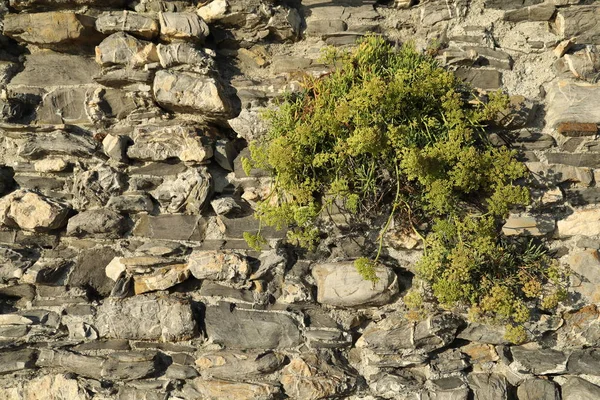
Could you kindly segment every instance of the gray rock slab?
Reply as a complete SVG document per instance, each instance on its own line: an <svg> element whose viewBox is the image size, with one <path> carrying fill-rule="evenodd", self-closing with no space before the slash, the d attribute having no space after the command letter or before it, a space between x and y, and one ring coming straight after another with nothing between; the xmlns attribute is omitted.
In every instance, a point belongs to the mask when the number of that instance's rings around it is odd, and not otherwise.
<svg viewBox="0 0 600 400"><path fill-rule="evenodd" d="M296 347L302 343L302 337L298 322L292 314L283 311L269 312L245 309L241 309L230 303L221 303L217 306L207 306L205 314L205 321L207 336L214 342L229 348L250 349L269 349L292 348Z"/></svg>
<svg viewBox="0 0 600 400"><path fill-rule="evenodd" d="M600 109L594 105L600 101L600 85L581 82L575 82L562 80L553 84L548 91L546 99L547 104L546 115L546 125L554 129L561 123L565 122L588 123L600 124ZM590 156L599 159L595 155L585 154L575 156L582 157L587 160Z"/></svg>
<svg viewBox="0 0 600 400"><path fill-rule="evenodd" d="M118 238L124 231L126 227L124 217L120 214L114 211L107 209L97 209L82 212L69 219L66 233L70 236L83 237L87 236L107 238Z"/></svg>
<svg viewBox="0 0 600 400"><path fill-rule="evenodd" d="M141 295L121 300L106 299L102 305L98 307L96 320L94 325L102 338L151 340L178 341L190 339L195 336L196 328L196 322L189 302L169 297L165 298L153 295Z"/></svg>
<svg viewBox="0 0 600 400"><path fill-rule="evenodd" d="M600 398L600 387L593 384L588 381L578 377L569 377L567 381L561 386L563 400L595 400Z"/></svg>
<svg viewBox="0 0 600 400"><path fill-rule="evenodd" d="M568 39L576 37L578 44L600 44L600 6L596 5L578 6L574 5L566 8L561 8L558 12L556 18L555 25L557 33L564 39Z"/></svg>
<svg viewBox="0 0 600 400"><path fill-rule="evenodd" d="M510 348L515 364L515 368L521 372L526 373L532 373L536 375L543 375L565 373L568 355L560 351L551 349L530 349L520 346L514 346Z"/></svg>
<svg viewBox="0 0 600 400"><path fill-rule="evenodd" d="M528 379L519 385L517 391L518 400L560 400L559 390L556 384L551 381L543 379Z"/></svg>
<svg viewBox="0 0 600 400"><path fill-rule="evenodd" d="M206 219L196 215L162 215L156 216L142 215L134 227L133 232L133 236L144 237L153 239L176 240L203 241L205 237L206 229L208 223Z"/></svg>

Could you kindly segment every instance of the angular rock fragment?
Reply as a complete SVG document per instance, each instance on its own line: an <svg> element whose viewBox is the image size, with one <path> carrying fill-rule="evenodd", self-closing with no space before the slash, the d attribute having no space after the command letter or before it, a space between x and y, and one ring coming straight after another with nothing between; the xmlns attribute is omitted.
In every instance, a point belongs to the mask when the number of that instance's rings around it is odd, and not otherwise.
<svg viewBox="0 0 600 400"><path fill-rule="evenodd" d="M163 12L159 14L160 29L161 39L168 41L183 40L198 42L202 43L209 33L208 25L203 21L201 17L194 13L184 12L173 13L171 12Z"/></svg>
<svg viewBox="0 0 600 400"><path fill-rule="evenodd" d="M149 40L158 35L159 31L159 27L157 21L147 16L133 12L127 11L121 12L112 12L106 13L97 18L95 24L97 31L107 34L112 34L118 32L125 32L141 38Z"/></svg>
<svg viewBox="0 0 600 400"><path fill-rule="evenodd" d="M123 32L117 32L104 39L96 48L96 59L97 63L103 66L109 66L118 64L123 65L128 65L134 67L139 67L149 63L158 61L158 56L156 52L156 46L151 43L137 39L134 37Z"/></svg>
<svg viewBox="0 0 600 400"><path fill-rule="evenodd" d="M205 168L191 168L186 171L178 175L175 180L167 180L152 192L153 197L158 200L162 208L165 212L174 213L199 214L208 199L212 193L212 178Z"/></svg>
<svg viewBox="0 0 600 400"><path fill-rule="evenodd" d="M552 4L539 4L533 6L518 8L514 10L508 11L504 14L504 20L512 22L531 21L546 21L550 20L556 11L556 7Z"/></svg>
<svg viewBox="0 0 600 400"><path fill-rule="evenodd" d="M80 251L69 274L67 283L72 287L78 287L83 288L92 294L105 297L110 294L114 284L105 274L105 269L110 263L119 253L109 247L102 247L98 246L94 248Z"/></svg>
<svg viewBox="0 0 600 400"><path fill-rule="evenodd" d="M352 391L356 384L356 378L343 369L329 363L325 359L321 359L316 353L309 353L293 359L282 371L280 381L284 388L285 392L288 396L310 400L314 400L344 395Z"/></svg>
<svg viewBox="0 0 600 400"><path fill-rule="evenodd" d="M382 266L376 267L377 282L366 281L357 270L353 262L340 263L317 264L313 267L312 274L318 289L317 301L323 304L346 307L362 307L386 304L398 293L399 288L396 274L389 268Z"/></svg>
<svg viewBox="0 0 600 400"><path fill-rule="evenodd" d="M195 278L200 279L206 279L218 281L235 282L243 281L251 274L251 269L245 257L233 252L227 251L194 251L190 256L188 262L190 271Z"/></svg>
<svg viewBox="0 0 600 400"><path fill-rule="evenodd" d="M105 86L120 88L131 84L142 83L151 84L154 75L153 71L146 71L127 68L111 68L109 69L104 69L101 74L97 74L93 76L94 81Z"/></svg>
<svg viewBox="0 0 600 400"><path fill-rule="evenodd" d="M292 314L280 311L274 312L269 312L246 309L241 309L229 303L221 303L217 306L207 306L205 314L205 323L207 336L214 342L229 348L246 349L273 349L292 348L301 344L302 338L297 321Z"/></svg>
<svg viewBox="0 0 600 400"><path fill-rule="evenodd" d="M588 186L592 183L593 177L591 169L589 168L560 164L546 164L539 162L529 162L525 164L531 172L554 184L559 184L565 182L569 182L580 183L581 185ZM550 161L562 161L551 157L552 154L548 154Z"/></svg>
<svg viewBox="0 0 600 400"><path fill-rule="evenodd" d="M594 5L586 6L573 6L562 8L557 13L555 24L555 28L558 35L565 39L576 37L579 44L600 44L600 6Z"/></svg>
<svg viewBox="0 0 600 400"><path fill-rule="evenodd" d="M4 19L4 35L8 36L18 41L37 45L41 47L56 48L63 48L76 45L89 45L98 43L102 38L96 31L94 25L94 19L88 16L71 12L44 12L46 13L22 14L8 14Z"/></svg>
<svg viewBox="0 0 600 400"><path fill-rule="evenodd" d="M126 227L124 218L119 214L113 211L105 209L98 209L83 212L76 215L69 220L67 227L67 235L80 237L87 236L92 236L108 238L119 238Z"/></svg>
<svg viewBox="0 0 600 400"><path fill-rule="evenodd" d="M474 400L509 400L508 389L508 382L504 376L497 374L475 373L468 376L469 385L474 395Z"/></svg>
<svg viewBox="0 0 600 400"><path fill-rule="evenodd" d="M222 85L214 78L193 73L187 72L163 71L156 72L153 88L154 96L158 104L171 111L182 112L199 113L210 119L229 118L233 117L233 107L230 103L230 101L223 91Z"/></svg>
<svg viewBox="0 0 600 400"><path fill-rule="evenodd" d="M160 297L152 295L142 295L120 300L106 299L102 305L98 307L96 320L94 325L97 329L101 337L106 338L146 340L178 341L191 339L195 334L196 324L189 302L169 297Z"/></svg>
<svg viewBox="0 0 600 400"><path fill-rule="evenodd" d="M135 128L132 138L134 142L127 150L127 155L133 159L139 159L149 161L163 161L172 158L179 158L181 161L193 163L202 163L208 160L213 154L212 147L204 143L203 137L199 135L203 132L198 128L187 126L161 126L149 125Z"/></svg>
<svg viewBox="0 0 600 400"><path fill-rule="evenodd" d="M175 43L164 45L160 43L157 47L157 53L160 63L163 68L168 68L180 65L189 65L194 71L202 74L206 74L215 69L214 59L203 50L197 48L191 44L186 42L181 43Z"/></svg>
<svg viewBox="0 0 600 400"><path fill-rule="evenodd" d="M50 199L37 193L24 190L19 190L4 197L0 200L0 223L6 226L19 228L24 230L36 232L45 232L61 228L66 225L68 216L70 209L65 205Z"/></svg>
<svg viewBox="0 0 600 400"><path fill-rule="evenodd" d="M33 349L22 349L24 350L10 351L5 351L0 354L0 374L4 374L21 370L26 369L35 368L35 358L37 354L37 351Z"/></svg>
<svg viewBox="0 0 600 400"><path fill-rule="evenodd" d="M225 17L227 13L229 6L227 0L215 0L197 9L197 13L205 22L210 23L217 21Z"/></svg>
<svg viewBox="0 0 600 400"><path fill-rule="evenodd" d="M190 273L187 264L177 264L161 268L149 274L137 275L134 276L134 291L136 295L158 290L165 290L178 284L185 281L189 276Z"/></svg>
<svg viewBox="0 0 600 400"><path fill-rule="evenodd" d="M83 209L90 206L105 206L110 198L121 193L124 187L123 178L121 174L109 166L100 164L90 170L77 172L74 179L73 186L74 205L79 209Z"/></svg>

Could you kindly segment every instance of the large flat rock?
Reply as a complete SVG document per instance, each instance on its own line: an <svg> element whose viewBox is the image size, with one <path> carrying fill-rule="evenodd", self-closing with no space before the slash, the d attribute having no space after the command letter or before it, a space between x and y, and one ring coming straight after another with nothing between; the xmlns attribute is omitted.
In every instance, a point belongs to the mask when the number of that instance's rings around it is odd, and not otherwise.
<svg viewBox="0 0 600 400"><path fill-rule="evenodd" d="M600 234L600 209L587 209L585 210L575 210L572 214L557 222L557 231L560 238L563 238L578 235L595 236Z"/></svg>
<svg viewBox="0 0 600 400"><path fill-rule="evenodd" d="M48 86L62 86L94 84L92 77L100 73L100 68L96 63L92 57L56 53L48 50L48 51L30 54L25 57L24 69L15 76L9 83L9 88L16 86L47 87Z"/></svg>
<svg viewBox="0 0 600 400"><path fill-rule="evenodd" d="M600 6L596 5L588 5L586 6L573 6L562 8L558 11L556 18L555 25L558 34L565 39L576 37L578 44L600 44Z"/></svg>
<svg viewBox="0 0 600 400"><path fill-rule="evenodd" d="M281 311L268 312L248 309L240 309L229 303L221 303L217 306L207 306L205 314L205 322L208 338L214 342L229 348L250 349L269 349L294 348L302 343L302 337L297 321L292 314Z"/></svg>
<svg viewBox="0 0 600 400"><path fill-rule="evenodd" d="M189 302L169 297L160 297L152 295L141 295L122 300L108 299L97 309L97 315L95 326L101 337L119 339L178 341L191 339L195 335L196 327L196 322Z"/></svg>
<svg viewBox="0 0 600 400"><path fill-rule="evenodd" d="M589 123L600 123L600 108L596 106L600 101L600 85L580 82L563 81L556 83L551 87L546 98L548 106L547 105L546 121L548 126L555 129L561 123L566 122Z"/></svg>

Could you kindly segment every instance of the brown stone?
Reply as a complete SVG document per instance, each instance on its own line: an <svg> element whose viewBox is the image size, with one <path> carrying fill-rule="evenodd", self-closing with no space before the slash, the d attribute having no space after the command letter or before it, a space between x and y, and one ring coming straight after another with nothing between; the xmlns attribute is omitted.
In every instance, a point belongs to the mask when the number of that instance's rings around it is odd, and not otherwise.
<svg viewBox="0 0 600 400"><path fill-rule="evenodd" d="M558 125L558 132L563 135L571 137L588 136L596 135L598 131L597 124L593 123L564 122L563 122Z"/></svg>

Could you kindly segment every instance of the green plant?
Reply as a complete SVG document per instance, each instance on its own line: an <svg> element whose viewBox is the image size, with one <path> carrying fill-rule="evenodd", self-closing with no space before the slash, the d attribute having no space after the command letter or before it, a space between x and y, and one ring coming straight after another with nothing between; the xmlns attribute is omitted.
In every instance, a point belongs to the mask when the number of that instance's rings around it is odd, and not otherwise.
<svg viewBox="0 0 600 400"><path fill-rule="evenodd" d="M498 279L514 278L521 270L516 264L523 260L520 247L498 240L498 225L512 207L529 203L529 194L526 188L514 182L526 176L526 169L509 149L490 146L484 128L508 102L506 96L494 92L486 102L471 94L454 74L444 69L429 54L421 54L408 44L396 49L380 37L368 36L351 53L327 49L325 60L335 68L324 77L307 79L301 92L287 95L278 108L265 114L271 128L265 137L250 145L253 166L245 161L245 169L254 166L270 171L274 179L272 196L258 204L256 215L264 225L289 228L288 239L308 249L317 243L327 222L328 211L336 207L358 221L375 221L382 217L386 220L379 234L377 251L370 260L363 258L357 260L356 266L365 279L376 280L375 268L382 252L384 235L393 220L395 226L421 234L415 226L423 222L434 222L425 242L425 255L419 264L419 274L431 285L435 298L446 307L464 303L483 311L478 314L496 322L521 325L526 318L520 301L536 288L515 283L502 285ZM496 313L486 295L495 285L501 288L496 297L506 297ZM546 262L542 257L528 265L537 264L533 275L546 285Z"/></svg>

